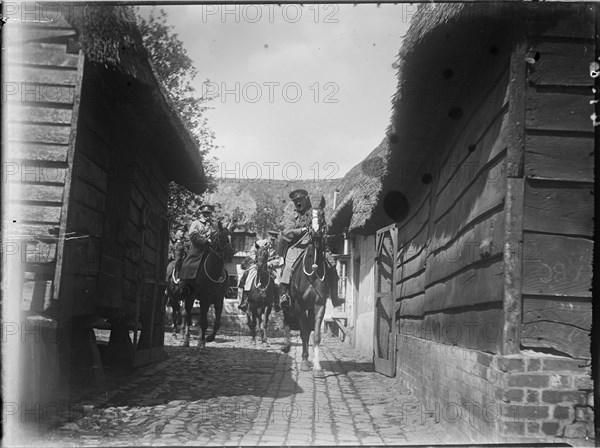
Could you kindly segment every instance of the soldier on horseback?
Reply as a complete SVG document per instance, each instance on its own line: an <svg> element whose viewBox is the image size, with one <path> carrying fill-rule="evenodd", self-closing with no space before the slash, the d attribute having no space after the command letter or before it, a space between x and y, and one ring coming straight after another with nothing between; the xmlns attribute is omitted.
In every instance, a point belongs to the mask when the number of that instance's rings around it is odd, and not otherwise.
<svg viewBox="0 0 600 448"><path fill-rule="evenodd" d="M245 312L246 312L248 305L248 291L250 290L250 286L256 275L256 254L258 249L265 246L269 252L268 266L270 269L272 277L275 277L274 272L281 264L281 258L276 254L274 246L271 240L265 238L257 241L241 264L241 268L244 269L244 273L240 279L238 287L242 292L242 299L237 308ZM279 304L278 300L274 305L275 312L279 310Z"/></svg>
<svg viewBox="0 0 600 448"><path fill-rule="evenodd" d="M173 237L171 237L169 241L168 256L167 281L170 274L174 269L177 274L180 271L181 265L186 254L186 245L184 241L184 226L178 226Z"/></svg>
<svg viewBox="0 0 600 448"><path fill-rule="evenodd" d="M198 219L193 221L189 228L188 234L191 245L190 250L182 264L179 277L183 280L193 280L195 279L206 248L210 243L214 242L219 231L217 224L212 217L215 208L209 204L203 204L199 210L201 215Z"/></svg>
<svg viewBox="0 0 600 448"><path fill-rule="evenodd" d="M292 269L295 262L306 249L310 242L309 227L311 222L312 216L310 212L312 206L307 190L299 189L291 192L288 197L294 202L295 210L293 216L287 216L284 222L284 229L281 236L279 252L284 258L285 262L281 273L279 289L280 291L280 305L283 307L291 307L291 302L289 291L289 286L292 274ZM338 295L338 276L333 256L329 250L326 250L325 254L328 265L328 271L332 274L327 276L330 295L331 300L334 307L341 305Z"/></svg>

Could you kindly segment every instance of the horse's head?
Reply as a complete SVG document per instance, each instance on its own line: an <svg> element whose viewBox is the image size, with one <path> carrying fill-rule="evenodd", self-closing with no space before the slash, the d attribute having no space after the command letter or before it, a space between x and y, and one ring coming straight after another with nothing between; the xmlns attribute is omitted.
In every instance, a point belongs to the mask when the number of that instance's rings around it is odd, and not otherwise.
<svg viewBox="0 0 600 448"><path fill-rule="evenodd" d="M267 266L270 254L270 249L269 244L256 244L255 260L256 266L259 272L263 272L267 270Z"/></svg>
<svg viewBox="0 0 600 448"><path fill-rule="evenodd" d="M232 260L234 255L235 251L232 244L232 232L227 228L222 228L218 234L215 243L215 251L220 255L224 262L228 263Z"/></svg>
<svg viewBox="0 0 600 448"><path fill-rule="evenodd" d="M309 214L310 223L308 226L309 233L313 242L321 242L324 236L327 232L325 217L323 209L325 205L325 200L322 195L319 205L310 209Z"/></svg>

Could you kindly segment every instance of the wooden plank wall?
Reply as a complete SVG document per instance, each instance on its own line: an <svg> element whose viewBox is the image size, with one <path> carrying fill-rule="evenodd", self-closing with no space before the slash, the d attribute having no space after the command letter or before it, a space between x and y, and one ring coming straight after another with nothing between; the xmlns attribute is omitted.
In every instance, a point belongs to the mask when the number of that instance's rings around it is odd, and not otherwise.
<svg viewBox="0 0 600 448"><path fill-rule="evenodd" d="M70 250L64 266L62 303L70 315L98 314L104 317L134 315L137 300L148 300L155 295L153 284L165 280L168 233L166 227L166 216L168 197L168 180L164 169L156 157L156 137L144 118L142 103L125 100L119 93L127 80L94 63L88 63L83 91L81 112L68 228L88 237L77 250ZM148 210L147 215L148 220L145 232L143 222L144 210Z"/></svg>
<svg viewBox="0 0 600 448"><path fill-rule="evenodd" d="M563 26L547 30L536 30L528 38L528 52L535 62L528 65L527 88L525 93L526 111L524 227L523 304L521 342L524 347L548 349L554 353L590 359L591 293L593 234L594 130L590 117L594 111L592 88L595 80L589 75L589 63L595 59L594 24L592 15L576 14L564 21Z"/></svg>
<svg viewBox="0 0 600 448"><path fill-rule="evenodd" d="M5 61L7 78L2 81L15 87L14 94L7 95L9 115L8 130L9 157L5 162L15 168L15 172L6 178L8 182L11 231L7 238L18 240L24 271L22 309L32 312L41 312L51 299L56 266L57 246L68 166L68 153L78 76L78 52L73 53L67 52L68 42L74 38L76 32L65 24L21 24L17 21L13 25L5 43L8 50Z"/></svg>
<svg viewBox="0 0 600 448"><path fill-rule="evenodd" d="M65 314L71 316L94 314L98 293L98 273L102 257L102 242L105 230L104 225L106 214L105 205L108 192L108 168L111 162L111 154L113 143L111 123L114 118L111 108L110 88L104 83L92 64L87 61L84 68L85 76L83 82L76 146L67 224L68 229L81 238L65 242L65 255L63 259L60 299L62 308Z"/></svg>
<svg viewBox="0 0 600 448"><path fill-rule="evenodd" d="M443 343L497 353L501 342L503 283L502 245L504 229L504 210L508 132L508 64L504 58L474 70L469 81L487 93L471 105L466 121L452 127L440 137L433 183L421 186L420 191L410 198L414 210L407 220L399 225L398 236L399 246L396 285L398 331Z"/></svg>
<svg viewBox="0 0 600 448"><path fill-rule="evenodd" d="M155 282L163 282L166 268L168 245L168 230L166 226L168 195L168 179L164 170L151 149L154 145L151 132L143 122L132 125L136 132L137 138L146 143L147 150L139 151L135 161L135 170L130 207L126 224L126 246L129 250L125 251L123 276L124 288L123 286L124 300L134 304L137 296L141 292L142 308L149 306L155 293L154 288ZM144 236L144 245L142 250L142 237L144 208L149 210ZM143 286L143 291L138 290Z"/></svg>

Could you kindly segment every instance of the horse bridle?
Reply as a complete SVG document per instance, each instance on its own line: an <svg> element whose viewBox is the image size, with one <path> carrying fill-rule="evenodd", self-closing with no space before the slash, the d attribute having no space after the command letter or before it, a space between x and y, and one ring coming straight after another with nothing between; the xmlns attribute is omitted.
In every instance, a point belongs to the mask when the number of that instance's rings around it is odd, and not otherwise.
<svg viewBox="0 0 600 448"><path fill-rule="evenodd" d="M312 226L307 226L307 231L309 235L311 243L314 248L314 257L312 265L312 272L307 272L306 267L306 256L308 251L305 249L302 262L303 271L305 275L310 276L315 274L320 281L324 281L326 274L326 269L324 261L323 264L323 276L320 278L316 272L318 268L317 261L317 254L319 250L322 241L316 242L316 232L314 232ZM320 230L324 227L320 224L319 228ZM321 241L323 238L323 234L319 238Z"/></svg>
<svg viewBox="0 0 600 448"><path fill-rule="evenodd" d="M271 276L268 271L268 267L267 270L267 274L268 280L266 285L264 288L260 288L258 283L258 276L259 278L258 269L258 252L255 259L255 264L257 268L257 272L256 276L254 280L254 285L258 291L262 292L266 291L269 286L271 282Z"/></svg>

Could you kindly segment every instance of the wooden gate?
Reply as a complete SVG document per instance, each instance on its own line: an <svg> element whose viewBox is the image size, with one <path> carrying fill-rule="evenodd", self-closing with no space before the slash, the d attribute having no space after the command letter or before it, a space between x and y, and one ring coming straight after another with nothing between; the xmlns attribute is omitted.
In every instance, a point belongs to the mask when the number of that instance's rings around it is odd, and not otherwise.
<svg viewBox="0 0 600 448"><path fill-rule="evenodd" d="M376 237L375 274L374 327L374 366L376 371L388 376L395 376L395 318L394 307L395 303L394 286L394 262L397 249L397 230L394 224L378 231Z"/></svg>

